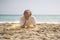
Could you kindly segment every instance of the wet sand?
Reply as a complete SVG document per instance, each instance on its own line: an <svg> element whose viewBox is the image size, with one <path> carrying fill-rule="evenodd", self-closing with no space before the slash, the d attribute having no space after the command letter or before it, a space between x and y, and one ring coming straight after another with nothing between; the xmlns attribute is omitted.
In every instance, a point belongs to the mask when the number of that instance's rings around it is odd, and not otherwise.
<svg viewBox="0 0 60 40"><path fill-rule="evenodd" d="M37 24L38 30L29 30L21 28L22 29L16 29L12 30L14 29L10 29L8 30L7 28L12 26L13 25L15 24L13 23L0 23L0 40L60 40L60 24L46 24L48 23Z"/></svg>

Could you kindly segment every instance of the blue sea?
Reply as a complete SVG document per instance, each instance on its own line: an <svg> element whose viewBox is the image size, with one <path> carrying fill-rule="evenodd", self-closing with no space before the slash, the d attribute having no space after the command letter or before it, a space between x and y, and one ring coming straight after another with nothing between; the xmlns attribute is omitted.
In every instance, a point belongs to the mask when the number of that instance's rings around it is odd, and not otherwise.
<svg viewBox="0 0 60 40"><path fill-rule="evenodd" d="M60 22L60 16L58 15L32 15L36 17L36 21L39 22L58 22L56 23ZM0 15L0 22L19 22L20 20L21 15Z"/></svg>

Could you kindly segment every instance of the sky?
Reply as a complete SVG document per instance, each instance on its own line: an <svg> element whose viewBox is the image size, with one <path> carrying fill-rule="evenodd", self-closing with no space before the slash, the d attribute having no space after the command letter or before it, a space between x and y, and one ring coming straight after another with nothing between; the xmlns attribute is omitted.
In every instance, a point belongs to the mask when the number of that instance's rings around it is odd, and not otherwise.
<svg viewBox="0 0 60 40"><path fill-rule="evenodd" d="M11 15L9 14L16 15L21 15L25 12L23 11L27 9L31 10L32 14L35 15L60 15L60 0L0 0L0 16L2 14L6 15L5 14Z"/></svg>

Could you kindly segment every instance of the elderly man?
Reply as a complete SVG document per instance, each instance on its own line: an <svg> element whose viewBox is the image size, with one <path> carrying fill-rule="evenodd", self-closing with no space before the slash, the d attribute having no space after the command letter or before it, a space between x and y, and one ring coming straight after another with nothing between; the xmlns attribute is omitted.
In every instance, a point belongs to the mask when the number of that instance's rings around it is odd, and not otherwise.
<svg viewBox="0 0 60 40"><path fill-rule="evenodd" d="M36 25L36 21L34 16L33 18L31 11L29 10L25 10L24 13L24 15L22 16L20 20L20 24L22 28L34 28Z"/></svg>

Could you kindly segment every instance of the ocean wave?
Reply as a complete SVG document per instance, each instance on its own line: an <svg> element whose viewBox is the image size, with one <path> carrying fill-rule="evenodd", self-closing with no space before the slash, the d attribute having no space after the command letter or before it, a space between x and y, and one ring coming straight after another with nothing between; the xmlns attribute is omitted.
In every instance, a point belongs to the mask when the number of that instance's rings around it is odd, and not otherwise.
<svg viewBox="0 0 60 40"><path fill-rule="evenodd" d="M18 21L0 21L0 23L21 23Z"/></svg>
<svg viewBox="0 0 60 40"><path fill-rule="evenodd" d="M60 22L44 22L38 21L35 23L39 24L43 23L54 24L60 24ZM0 23L20 23L20 21L0 21Z"/></svg>

